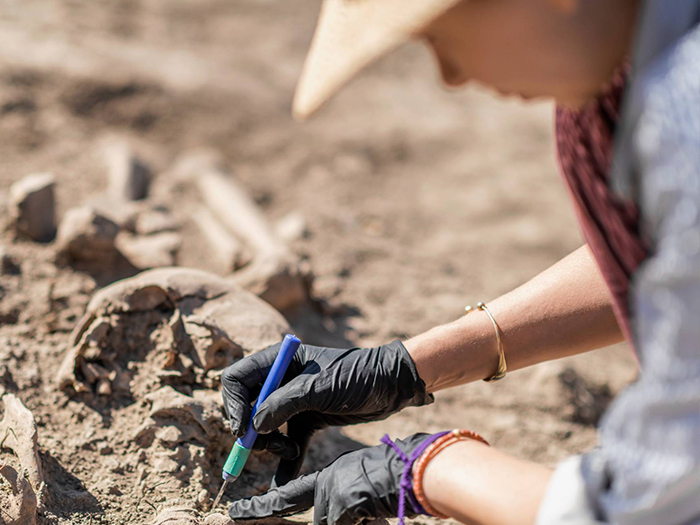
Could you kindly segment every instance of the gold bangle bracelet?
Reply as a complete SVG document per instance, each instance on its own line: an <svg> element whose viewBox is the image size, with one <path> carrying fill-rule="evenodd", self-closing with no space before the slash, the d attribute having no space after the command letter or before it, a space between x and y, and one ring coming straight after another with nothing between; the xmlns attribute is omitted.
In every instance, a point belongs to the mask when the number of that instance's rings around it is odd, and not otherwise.
<svg viewBox="0 0 700 525"><path fill-rule="evenodd" d="M504 349L501 338L501 330L492 314L483 302L478 302L475 309L470 305L465 308L465 312L468 314L476 309L484 311L488 316L495 330L497 343L498 354L499 358L497 370L492 376L484 379L483 380L487 382L493 382L502 379L507 374L507 366Z"/></svg>

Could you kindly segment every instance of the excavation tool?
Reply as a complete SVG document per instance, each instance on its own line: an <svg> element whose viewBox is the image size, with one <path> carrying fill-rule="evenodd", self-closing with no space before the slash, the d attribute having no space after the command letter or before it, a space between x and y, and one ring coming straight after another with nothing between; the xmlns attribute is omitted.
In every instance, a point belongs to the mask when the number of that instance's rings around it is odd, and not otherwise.
<svg viewBox="0 0 700 525"><path fill-rule="evenodd" d="M253 427L253 419L259 407L267 398L273 392L278 388L290 363L301 343L295 335L287 334L283 341L254 406L251 412L247 430L244 436L236 441L223 468L222 476L224 481L212 507L216 507L224 493L226 487L229 482L235 481L240 475L256 440L258 434Z"/></svg>

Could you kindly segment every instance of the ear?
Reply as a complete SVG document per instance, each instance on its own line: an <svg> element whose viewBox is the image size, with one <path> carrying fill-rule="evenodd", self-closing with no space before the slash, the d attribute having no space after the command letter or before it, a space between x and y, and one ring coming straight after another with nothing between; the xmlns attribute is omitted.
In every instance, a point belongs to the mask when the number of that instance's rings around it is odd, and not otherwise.
<svg viewBox="0 0 700 525"><path fill-rule="evenodd" d="M566 14L572 14L578 10L580 4L580 0L545 0L557 9Z"/></svg>

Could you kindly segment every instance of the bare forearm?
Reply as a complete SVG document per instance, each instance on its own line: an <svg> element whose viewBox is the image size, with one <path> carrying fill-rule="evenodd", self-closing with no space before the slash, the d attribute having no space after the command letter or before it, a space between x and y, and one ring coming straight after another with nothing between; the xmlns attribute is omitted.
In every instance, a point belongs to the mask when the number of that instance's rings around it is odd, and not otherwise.
<svg viewBox="0 0 700 525"><path fill-rule="evenodd" d="M423 479L423 488L427 499L435 509L444 514L471 525L521 525L533 523L552 473L551 469L529 462L516 459L476 441L457 442L446 448L428 463Z"/></svg>
<svg viewBox="0 0 700 525"><path fill-rule="evenodd" d="M548 360L584 352L619 342L624 339L615 319L608 289L587 246L583 246L521 287L487 304L502 330L502 336L509 372ZM408 341L406 347L416 363L419 374L431 392L491 376L496 370L498 358L494 329L485 313L478 310L452 323L434 328Z"/></svg>

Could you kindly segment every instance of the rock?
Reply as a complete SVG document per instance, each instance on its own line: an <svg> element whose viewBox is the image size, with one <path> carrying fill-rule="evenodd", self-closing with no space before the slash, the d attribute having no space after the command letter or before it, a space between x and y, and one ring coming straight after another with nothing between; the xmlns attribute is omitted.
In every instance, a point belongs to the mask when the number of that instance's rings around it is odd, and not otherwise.
<svg viewBox="0 0 700 525"><path fill-rule="evenodd" d="M231 276L232 281L255 294L282 312L293 310L300 305L308 301L310 283L312 279L311 273L289 255L282 256L274 255L268 257L259 255L248 265Z"/></svg>
<svg viewBox="0 0 700 525"><path fill-rule="evenodd" d="M280 239L288 243L294 242L309 236L308 226L306 220L302 214L298 212L291 212L278 221L275 226L275 233Z"/></svg>
<svg viewBox="0 0 700 525"><path fill-rule="evenodd" d="M99 214L108 218L118 226L120 231L128 231L136 234L138 220L141 215L150 211L150 204L146 201L126 201L106 198L106 195L98 195L87 202L86 206L93 208Z"/></svg>
<svg viewBox="0 0 700 525"><path fill-rule="evenodd" d="M54 238L56 231L55 206L55 199L54 194L55 180L53 174L36 174L27 176L12 184L10 188L10 224L18 236L23 237L39 242L49 242Z"/></svg>
<svg viewBox="0 0 700 525"><path fill-rule="evenodd" d="M0 245L0 275L18 275L21 273L21 269L20 265L13 256L9 253L5 247Z"/></svg>
<svg viewBox="0 0 700 525"><path fill-rule="evenodd" d="M203 525L234 525L234 523L229 516L222 514L216 513L210 515L206 517L202 524Z"/></svg>
<svg viewBox="0 0 700 525"><path fill-rule="evenodd" d="M147 196L152 176L151 171L145 163L136 156L127 143L117 139L110 142L106 145L104 150L108 171L109 184L107 192L111 199L126 201L141 200Z"/></svg>
<svg viewBox="0 0 700 525"><path fill-rule="evenodd" d="M202 489L197 496L197 506L200 508L209 508L212 502L211 497L209 493L206 489Z"/></svg>
<svg viewBox="0 0 700 525"><path fill-rule="evenodd" d="M37 497L29 482L23 477L19 475L17 471L9 465L0 465L0 525L36 525L37 519Z"/></svg>
<svg viewBox="0 0 700 525"><path fill-rule="evenodd" d="M199 525L200 523L198 512L194 509L183 507L170 507L161 510L155 518L151 525Z"/></svg>
<svg viewBox="0 0 700 525"><path fill-rule="evenodd" d="M114 391L122 393L133 391L134 377L144 373L144 379L137 382L139 387L151 391L165 384L192 385L210 382L209 370L221 370L243 355L258 351L282 339L290 328L282 315L260 299L229 281L204 271L182 268L164 268L145 272L102 289L90 301L86 313L75 328L70 339L71 348L67 353L57 375L59 387L95 391L100 381L109 380Z"/></svg>
<svg viewBox="0 0 700 525"><path fill-rule="evenodd" d="M38 435L36 423L33 415L14 394L7 393L2 398L4 409L4 415L0 425L0 437L4 448L9 448L14 452L33 489L38 493L43 487L43 476L41 462L38 451Z"/></svg>
<svg viewBox="0 0 700 525"><path fill-rule="evenodd" d="M56 240L57 252L56 260L58 264L83 266L90 269L111 267L117 259L119 254L115 246L115 242L119 229L118 225L92 207L88 206L68 210L61 222Z"/></svg>
<svg viewBox="0 0 700 525"><path fill-rule="evenodd" d="M182 243L182 238L178 233L172 232L165 232L142 236L138 235L133 235L126 232L122 232L116 237L115 244L120 253L126 257L129 262L139 269L146 269L163 267L175 265L177 255Z"/></svg>

